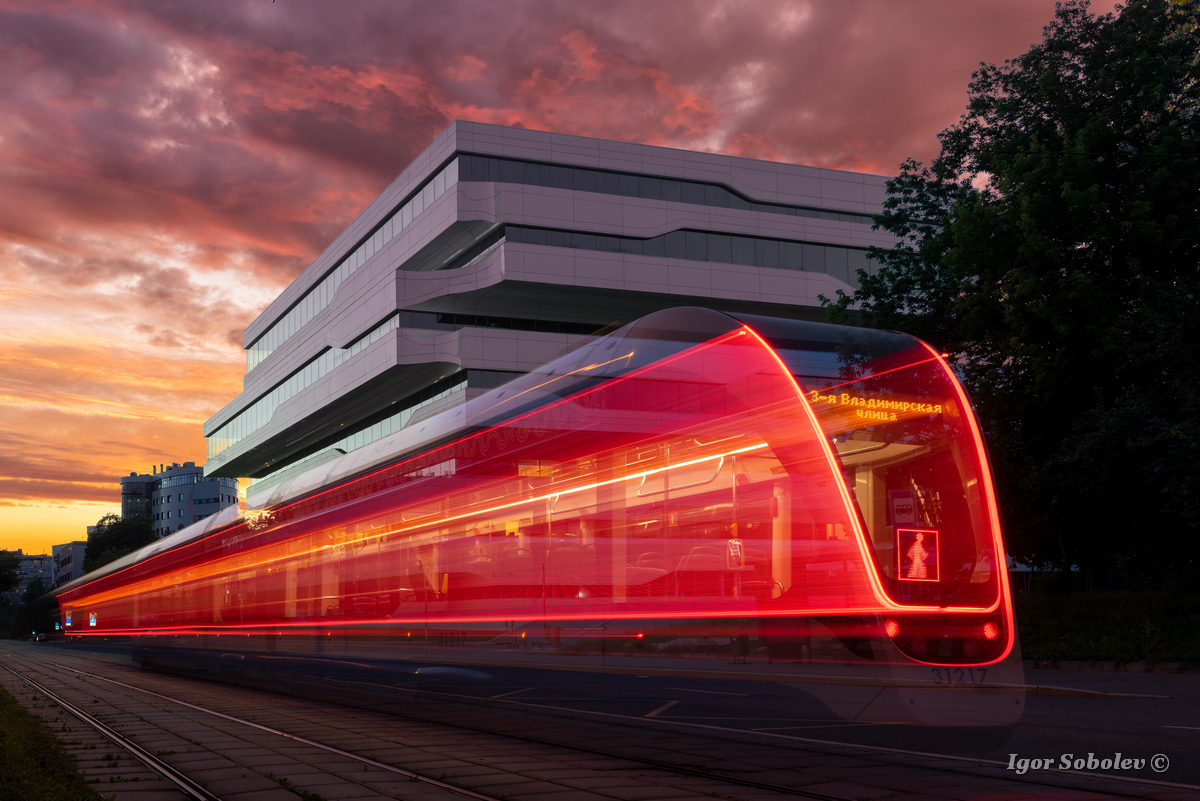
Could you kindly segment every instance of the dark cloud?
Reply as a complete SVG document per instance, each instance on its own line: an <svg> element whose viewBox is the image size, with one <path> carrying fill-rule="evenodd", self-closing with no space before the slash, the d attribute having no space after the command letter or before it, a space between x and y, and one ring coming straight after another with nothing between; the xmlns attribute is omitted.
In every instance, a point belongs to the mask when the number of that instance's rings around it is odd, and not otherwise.
<svg viewBox="0 0 1200 801"><path fill-rule="evenodd" d="M334 4L318 0L244 0L220 4L104 1L27 3L0 1L0 269L0 405L0 505L58 500L105 501L96 480L112 482L132 464L203 459L199 424L239 390L242 370L241 331L263 305L298 274L427 143L455 118L890 174L905 157L930 158L939 131L954 122L964 108L966 82L979 61L998 61L1024 53L1053 15L1053 0L774 2L646 2L362 0Z"/></svg>

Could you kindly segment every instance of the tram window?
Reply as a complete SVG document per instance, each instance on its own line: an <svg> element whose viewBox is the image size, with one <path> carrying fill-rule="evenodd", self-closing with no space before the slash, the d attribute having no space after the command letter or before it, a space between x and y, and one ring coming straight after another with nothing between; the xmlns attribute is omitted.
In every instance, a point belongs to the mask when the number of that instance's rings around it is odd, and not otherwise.
<svg viewBox="0 0 1200 801"><path fill-rule="evenodd" d="M816 376L819 362L810 354L801 381L829 439L865 528L880 573L897 584L892 589L901 601L983 603L995 593L989 527L977 488L979 467L961 456L975 448L963 423L963 411L943 368L925 347L915 347L873 358L857 357L851 371L828 362L825 376ZM908 553L920 554L923 548L939 565L936 578L911 579L907 572L921 573ZM920 542L904 531L924 531Z"/></svg>

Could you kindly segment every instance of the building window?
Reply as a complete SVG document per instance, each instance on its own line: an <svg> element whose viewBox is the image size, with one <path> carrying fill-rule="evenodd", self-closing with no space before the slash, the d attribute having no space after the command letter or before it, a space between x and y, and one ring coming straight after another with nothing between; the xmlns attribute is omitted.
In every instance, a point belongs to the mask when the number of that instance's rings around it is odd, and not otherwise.
<svg viewBox="0 0 1200 801"><path fill-rule="evenodd" d="M840 246L803 243L767 238L680 230L645 239L530 228L525 226L507 225L499 228L489 236L501 237L511 242L589 250L614 251L610 240L618 240L620 246L614 250L626 254L655 256L773 268L825 273L852 286L856 285L858 270L870 275L876 274L876 264L868 259L866 249ZM456 259L442 269L452 269L463 265Z"/></svg>
<svg viewBox="0 0 1200 801"><path fill-rule="evenodd" d="M591 168L541 164L512 159L461 154L458 160L459 180L471 182L503 182L675 202L863 224L872 224L873 218L868 214L794 206L751 200L722 185L701 182L608 171Z"/></svg>

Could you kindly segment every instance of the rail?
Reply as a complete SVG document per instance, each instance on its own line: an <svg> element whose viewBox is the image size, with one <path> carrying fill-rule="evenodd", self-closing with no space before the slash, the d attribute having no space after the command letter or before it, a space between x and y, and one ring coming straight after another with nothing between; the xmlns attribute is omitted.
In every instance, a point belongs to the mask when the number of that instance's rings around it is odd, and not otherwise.
<svg viewBox="0 0 1200 801"><path fill-rule="evenodd" d="M198 801L221 801L221 799L161 759L145 750L98 719L80 709L52 691L6 664L0 663L3 668L61 707L69 713L96 730L132 755L152 770L158 773L175 785L189 797Z"/></svg>

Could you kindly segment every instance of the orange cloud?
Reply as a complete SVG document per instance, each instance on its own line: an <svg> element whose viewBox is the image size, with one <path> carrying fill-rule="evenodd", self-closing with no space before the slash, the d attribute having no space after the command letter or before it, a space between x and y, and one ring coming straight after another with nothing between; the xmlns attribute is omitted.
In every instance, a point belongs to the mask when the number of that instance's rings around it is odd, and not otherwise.
<svg viewBox="0 0 1200 801"><path fill-rule="evenodd" d="M524 0L499 5L452 0L436 5L233 2L214 15L205 4L133 4L111 0L30 4L0 0L0 176L0 517L1 547L78 538L80 526L117 507L117 476L163 462L204 459L200 423L239 391L245 362L240 343L243 329L451 119L463 118L623 140L886 173L908 155L927 159L936 147L935 134L959 117L972 68L1024 52L1053 14L1053 0L1020 0L992 4L937 0L917 6L877 0L842 3L581 3Z"/></svg>
<svg viewBox="0 0 1200 801"><path fill-rule="evenodd" d="M452 80L461 83L479 81L486 75L487 64L479 58L469 54L461 54L454 59L452 63L443 70L443 74Z"/></svg>

